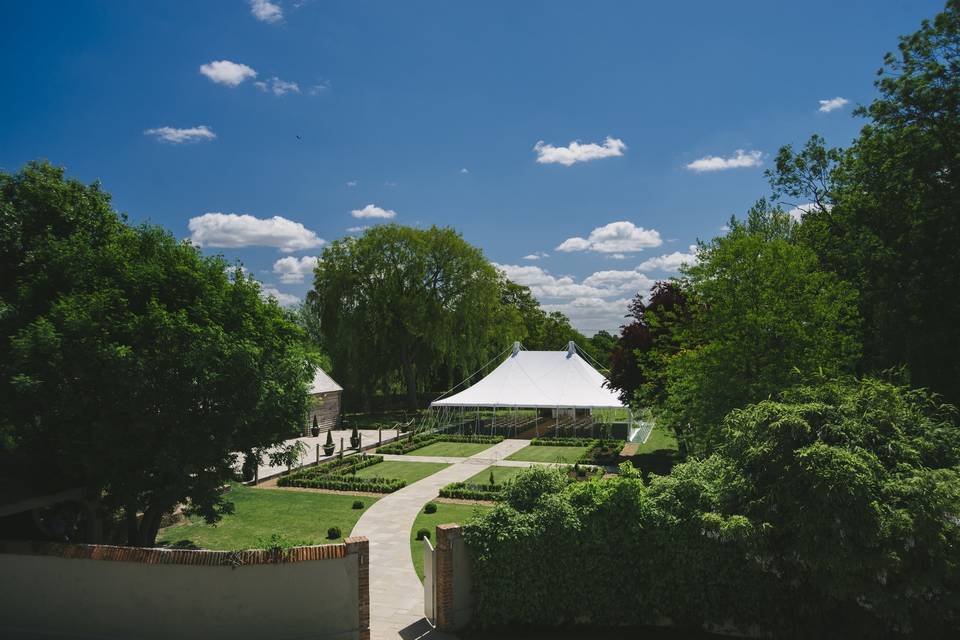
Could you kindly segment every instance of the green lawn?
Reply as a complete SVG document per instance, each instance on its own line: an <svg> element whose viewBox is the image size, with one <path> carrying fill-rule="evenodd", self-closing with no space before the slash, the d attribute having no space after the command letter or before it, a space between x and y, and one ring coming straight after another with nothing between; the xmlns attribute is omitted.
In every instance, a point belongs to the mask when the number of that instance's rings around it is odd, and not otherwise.
<svg viewBox="0 0 960 640"><path fill-rule="evenodd" d="M673 433L667 429L655 426L646 442L639 447L637 454L631 458L632 464L646 475L652 473L659 475L667 475L679 460L677 441Z"/></svg>
<svg viewBox="0 0 960 640"><path fill-rule="evenodd" d="M541 446L529 445L507 457L508 460L517 460L550 463L558 462L563 463L573 464L587 451L587 447L583 446Z"/></svg>
<svg viewBox="0 0 960 640"><path fill-rule="evenodd" d="M434 443L411 451L406 455L446 457L468 457L485 450L494 445L487 443L449 442L436 442Z"/></svg>
<svg viewBox="0 0 960 640"><path fill-rule="evenodd" d="M638 453L649 453L661 450L671 450L676 451L678 447L677 441L673 433L663 427L654 426L646 442L642 444L638 450Z"/></svg>
<svg viewBox="0 0 960 640"><path fill-rule="evenodd" d="M430 531L431 543L435 542L435 528L438 524L465 523L476 513L485 513L493 508L489 506L483 505L436 503L438 508L434 514L424 514L422 507L410 532L410 541L412 560L417 573L422 582L424 578L423 561L423 542L415 539L416 533L420 528L426 528Z"/></svg>
<svg viewBox="0 0 960 640"><path fill-rule="evenodd" d="M496 484L501 484L511 479L527 467L492 466L466 480L470 484L489 484L491 470L494 474L494 479Z"/></svg>
<svg viewBox="0 0 960 640"><path fill-rule="evenodd" d="M443 469L451 465L440 463L410 462L401 461L386 461L363 468L356 472L357 477L371 478L376 477L402 479L411 484Z"/></svg>
<svg viewBox="0 0 960 640"><path fill-rule="evenodd" d="M279 533L289 541L306 544L320 544L338 542L343 539L331 540L326 538L326 530L332 526L339 526L344 537L348 535L364 510L351 509L353 502L359 498L368 507L376 501L376 497L341 495L268 489L257 489L235 484L226 497L235 504L235 513L225 517L215 526L205 524L202 518L191 518L188 524L169 527L159 532L158 541L165 544L219 550L239 550L259 547L258 538L267 539L274 533Z"/></svg>

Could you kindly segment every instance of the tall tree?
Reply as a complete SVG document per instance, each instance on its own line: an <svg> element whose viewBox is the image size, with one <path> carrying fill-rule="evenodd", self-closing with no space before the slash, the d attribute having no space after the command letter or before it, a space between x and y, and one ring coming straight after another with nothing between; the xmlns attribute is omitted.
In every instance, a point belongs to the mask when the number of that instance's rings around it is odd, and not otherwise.
<svg viewBox="0 0 960 640"><path fill-rule="evenodd" d="M279 442L301 426L306 412L306 386L312 370L302 348L302 333L277 304L261 300L259 285L235 269L231 280L224 259L203 257L197 249L154 226L131 227L110 208L110 197L97 186L64 179L63 171L48 164L31 164L15 175L0 173L0 263L6 276L0 284L0 442L13 461L70 483L81 484L125 516L129 544L153 545L162 514L184 501L212 523L232 508L219 489L234 475L235 453Z"/></svg>
<svg viewBox="0 0 960 640"><path fill-rule="evenodd" d="M317 315L325 351L331 355L336 376L353 385L359 385L365 398L371 398L377 380L382 384L398 373L405 390L407 406L416 409L418 383L441 370L448 372L472 370L484 362L513 338L515 331L501 331L499 274L478 249L468 244L452 229L434 227L424 230L394 225L379 225L358 237L336 241L326 248L315 272L314 288L308 295L308 304Z"/></svg>
<svg viewBox="0 0 960 640"><path fill-rule="evenodd" d="M776 193L817 203L804 218L800 237L816 251L824 265L855 285L860 293L859 308L864 321L864 356L861 367L865 372L907 364L914 384L938 391L953 403L960 402L960 257L960 125L960 0L948 1L945 10L914 33L900 38L898 53L887 54L876 82L879 95L871 104L854 112L868 121L851 147L845 151L827 150L816 135L799 153L787 147L781 150L770 179Z"/></svg>
<svg viewBox="0 0 960 640"><path fill-rule="evenodd" d="M760 200L749 212L745 221L731 219L729 233L700 245L697 265L684 268L681 283L692 314L690 322L680 326L679 349L663 358L641 360L645 378L656 383L646 389L642 386L640 397L658 403L658 419L674 429L689 450L699 454L710 452L718 443L719 425L728 411L765 398L796 381L796 375L851 373L859 355L859 320L856 309L856 291L832 273L820 270L814 251L794 241L795 225L788 214Z"/></svg>

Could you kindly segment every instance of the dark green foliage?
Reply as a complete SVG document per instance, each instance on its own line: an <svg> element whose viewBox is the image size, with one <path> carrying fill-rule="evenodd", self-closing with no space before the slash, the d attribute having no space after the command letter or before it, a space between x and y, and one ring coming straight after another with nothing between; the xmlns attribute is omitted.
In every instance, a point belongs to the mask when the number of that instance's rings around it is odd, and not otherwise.
<svg viewBox="0 0 960 640"><path fill-rule="evenodd" d="M506 483L503 487L502 495L504 500L509 506L518 511L531 511L542 498L558 494L569 484L570 480L566 473L556 468L541 466L532 466L520 473L510 482Z"/></svg>
<svg viewBox="0 0 960 640"><path fill-rule="evenodd" d="M362 500L355 500L352 504L352 508L358 510L362 509L366 506Z"/></svg>
<svg viewBox="0 0 960 640"><path fill-rule="evenodd" d="M424 513L429 514L435 513L437 511L437 507L436 503L432 502L428 502L424 507Z"/></svg>
<svg viewBox="0 0 960 640"><path fill-rule="evenodd" d="M416 540L422 540L431 538L431 534L428 528L419 528L416 533Z"/></svg>
<svg viewBox="0 0 960 640"><path fill-rule="evenodd" d="M522 624L655 624L667 618L680 627L699 629L706 624L732 625L741 630L778 637L885 637L901 633L922 637L948 637L960 622L960 532L956 520L960 507L960 435L955 410L922 393L875 380L847 381L793 388L779 396L731 413L723 422L724 453L677 465L669 476L652 478L648 487L631 468L619 478L568 484L559 476L548 481L541 471L514 478L508 491L512 498L464 529L473 564L476 619L487 625ZM590 589L582 589L583 575L591 575Z"/></svg>
<svg viewBox="0 0 960 640"><path fill-rule="evenodd" d="M397 455L404 454L437 442L455 442L489 444L494 444L504 441L504 436L481 436L477 435L469 436L437 434L427 434L416 436L411 433L411 437L384 445L377 448L378 453Z"/></svg>
<svg viewBox="0 0 960 640"><path fill-rule="evenodd" d="M341 528L337 526L333 526L327 529L327 538L332 540L339 539L342 535Z"/></svg>
<svg viewBox="0 0 960 640"><path fill-rule="evenodd" d="M91 495L102 496L105 511L124 516L129 544L152 545L163 514L182 502L213 523L232 508L219 489L234 477L235 453L266 449L301 430L307 410L306 388L313 370L304 347L304 335L285 310L261 299L260 285L218 257L204 257L198 249L151 225L133 227L111 209L109 196L96 184L88 186L65 178L62 170L45 163L31 163L14 176L0 171L0 448L13 466L36 469L38 463L61 486L84 486Z"/></svg>

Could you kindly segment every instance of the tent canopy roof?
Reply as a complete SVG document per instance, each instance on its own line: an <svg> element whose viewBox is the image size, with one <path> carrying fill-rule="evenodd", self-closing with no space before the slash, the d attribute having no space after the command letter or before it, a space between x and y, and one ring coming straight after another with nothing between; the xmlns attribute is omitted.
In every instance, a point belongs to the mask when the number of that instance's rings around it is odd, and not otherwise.
<svg viewBox="0 0 960 640"><path fill-rule="evenodd" d="M431 408L450 407L488 407L561 408L625 408L615 392L604 386L606 378L581 358L572 344L567 351L525 351L515 348L513 352L505 361L474 385L449 397L439 399L431 403Z"/></svg>
<svg viewBox="0 0 960 640"><path fill-rule="evenodd" d="M320 368L316 366L314 379L310 385L308 392L310 395L326 393L337 391L342 391L342 387L337 383L325 372Z"/></svg>

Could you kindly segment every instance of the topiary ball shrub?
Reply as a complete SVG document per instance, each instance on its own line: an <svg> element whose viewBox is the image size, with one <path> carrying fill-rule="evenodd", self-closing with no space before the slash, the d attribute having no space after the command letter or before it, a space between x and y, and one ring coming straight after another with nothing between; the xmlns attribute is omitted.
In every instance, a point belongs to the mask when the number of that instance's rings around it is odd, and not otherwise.
<svg viewBox="0 0 960 640"><path fill-rule="evenodd" d="M327 538L332 540L341 538L341 530L338 526L334 526L327 529Z"/></svg>
<svg viewBox="0 0 960 640"><path fill-rule="evenodd" d="M416 534L416 540L430 539L431 535L429 530L426 528L419 528Z"/></svg>
<svg viewBox="0 0 960 640"><path fill-rule="evenodd" d="M424 513L428 514L432 514L436 512L438 507L436 503L432 502L428 502L424 508Z"/></svg>
<svg viewBox="0 0 960 640"><path fill-rule="evenodd" d="M352 504L352 508L355 509L363 509L365 505L364 505L363 501L359 500L355 500Z"/></svg>

